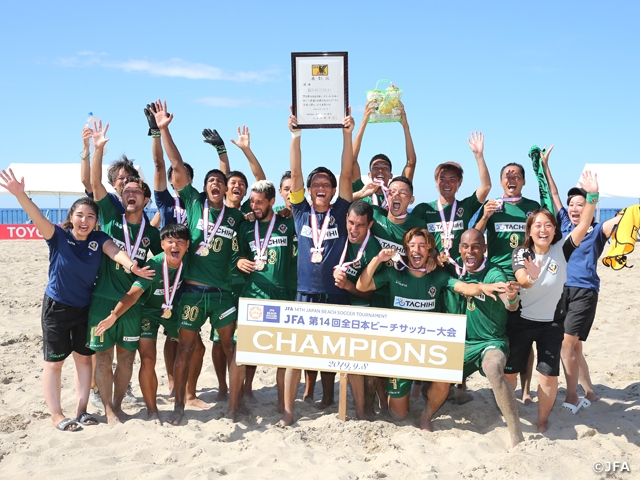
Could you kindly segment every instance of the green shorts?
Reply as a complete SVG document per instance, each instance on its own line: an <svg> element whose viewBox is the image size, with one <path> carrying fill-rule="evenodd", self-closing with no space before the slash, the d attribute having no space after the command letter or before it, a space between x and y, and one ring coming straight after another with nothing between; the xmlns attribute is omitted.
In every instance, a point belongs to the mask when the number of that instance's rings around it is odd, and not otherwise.
<svg viewBox="0 0 640 480"><path fill-rule="evenodd" d="M393 398L400 398L404 397L410 393L413 381L413 380L398 378L386 378L386 389L387 395Z"/></svg>
<svg viewBox="0 0 640 480"><path fill-rule="evenodd" d="M182 296L177 311L180 314L178 327L186 330L199 331L209 317L212 329L221 328L228 325L237 319L237 309L233 296L230 292L222 291L210 291L196 292L191 291L193 286L189 284L186 291Z"/></svg>
<svg viewBox="0 0 640 480"><path fill-rule="evenodd" d="M217 329L213 329L211 333L210 338L214 343L220 344L221 342ZM235 328L232 340L233 344L236 345L237 341L237 327Z"/></svg>
<svg viewBox="0 0 640 480"><path fill-rule="evenodd" d="M295 294L289 287L280 287L272 285L257 284L253 282L247 282L244 286L244 288L241 293L241 296L247 298L263 299L282 300L287 301L295 298Z"/></svg>
<svg viewBox="0 0 640 480"><path fill-rule="evenodd" d="M94 336L95 330L101 321L108 317L119 301L117 301L93 295L88 316L88 327L87 332L89 348L95 351L102 351L110 349L116 344L129 351L134 351L138 349L138 343L141 333L142 309L140 305L133 305L125 314L118 318L114 325L100 336Z"/></svg>
<svg viewBox="0 0 640 480"><path fill-rule="evenodd" d="M140 338L146 338L156 340L157 338L159 327L163 326L167 334L172 340L176 340L179 338L178 327L179 326L177 314L172 312L172 317L168 319L155 315L151 315L148 311L143 310L143 313L141 325L141 333Z"/></svg>
<svg viewBox="0 0 640 480"><path fill-rule="evenodd" d="M482 369L482 362L487 351L496 349L502 352L507 359L509 355L508 339L496 339L495 340L479 341L469 341L465 342L463 378L466 378L474 372L479 371L482 376L486 376Z"/></svg>

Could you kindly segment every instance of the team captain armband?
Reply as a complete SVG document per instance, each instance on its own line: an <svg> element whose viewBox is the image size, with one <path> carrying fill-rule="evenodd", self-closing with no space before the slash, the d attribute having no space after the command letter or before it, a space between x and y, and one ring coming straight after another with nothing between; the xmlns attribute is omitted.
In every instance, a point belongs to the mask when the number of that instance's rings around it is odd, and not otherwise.
<svg viewBox="0 0 640 480"><path fill-rule="evenodd" d="M292 204L297 204L301 203L306 200L305 199L305 192L304 188L296 192L290 192L289 197Z"/></svg>
<svg viewBox="0 0 640 480"><path fill-rule="evenodd" d="M587 193L586 198L586 202L590 204L597 204L599 199L599 193L597 192L595 193Z"/></svg>

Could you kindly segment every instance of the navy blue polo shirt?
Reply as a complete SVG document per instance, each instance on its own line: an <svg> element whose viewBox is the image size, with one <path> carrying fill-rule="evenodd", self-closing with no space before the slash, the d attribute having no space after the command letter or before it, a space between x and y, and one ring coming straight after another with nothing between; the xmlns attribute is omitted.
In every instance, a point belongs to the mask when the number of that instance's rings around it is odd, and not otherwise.
<svg viewBox="0 0 640 480"><path fill-rule="evenodd" d="M175 208L175 197L166 189L162 191L154 190L154 196L157 207L161 217L161 227L172 224L177 223ZM184 202L178 197L180 208L184 209ZM186 224L186 211L185 213L185 226Z"/></svg>

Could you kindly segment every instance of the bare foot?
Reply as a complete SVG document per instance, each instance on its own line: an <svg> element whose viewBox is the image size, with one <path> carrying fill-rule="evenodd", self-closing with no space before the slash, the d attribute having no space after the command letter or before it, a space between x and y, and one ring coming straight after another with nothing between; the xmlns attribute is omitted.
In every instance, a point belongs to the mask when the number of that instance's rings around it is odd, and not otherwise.
<svg viewBox="0 0 640 480"><path fill-rule="evenodd" d="M117 415L112 411L113 412L106 412L107 422L109 426L114 426L120 424L121 422Z"/></svg>
<svg viewBox="0 0 640 480"><path fill-rule="evenodd" d="M314 400L313 396L304 396L303 399L303 401L309 405L314 405Z"/></svg>
<svg viewBox="0 0 640 480"><path fill-rule="evenodd" d="M455 386L451 386L449 397L456 405L462 405L469 402L473 400L473 395L463 388L459 388Z"/></svg>
<svg viewBox="0 0 640 480"><path fill-rule="evenodd" d="M327 399L323 398L321 402L319 403L317 407L319 410L323 410L327 408L332 405L333 405L334 401L334 399L333 398Z"/></svg>
<svg viewBox="0 0 640 480"><path fill-rule="evenodd" d="M282 427L291 426L293 423L293 417L292 413L291 415L285 413L280 420L277 425L278 427Z"/></svg>
<svg viewBox="0 0 640 480"><path fill-rule="evenodd" d="M227 397L228 388L225 384L224 386L219 386L218 391L218 393L215 399L217 402L224 401L228 398Z"/></svg>
<svg viewBox="0 0 640 480"><path fill-rule="evenodd" d="M433 432L433 428L431 423L431 419L430 415L427 414L426 410L424 410L421 415L419 419L419 425L421 429Z"/></svg>
<svg viewBox="0 0 640 480"><path fill-rule="evenodd" d="M185 401L185 405L202 409L207 409L211 408L211 404L209 404L196 397L193 398L187 399Z"/></svg>
<svg viewBox="0 0 640 480"><path fill-rule="evenodd" d="M523 404L528 405L533 403L533 398L532 400L531 392L523 392L522 395L521 400Z"/></svg>
<svg viewBox="0 0 640 480"><path fill-rule="evenodd" d="M162 422L160 418L157 410L155 411L149 411L148 414L148 420L153 422L154 424L158 425L162 425Z"/></svg>
<svg viewBox="0 0 640 480"><path fill-rule="evenodd" d="M238 410L228 410L226 413L224 418L232 420L233 424L237 422L239 416L251 416L251 412L250 411L245 405L241 405Z"/></svg>
<svg viewBox="0 0 640 480"><path fill-rule="evenodd" d="M591 402L591 403L595 402L600 398L594 393L596 392L588 392L587 394L586 392L585 398Z"/></svg>
<svg viewBox="0 0 640 480"><path fill-rule="evenodd" d="M258 404L259 402L255 396L254 395L252 391L246 392L245 390L244 397L245 402L249 403L250 404Z"/></svg>
<svg viewBox="0 0 640 480"><path fill-rule="evenodd" d="M543 422L539 420L537 423L537 431L540 433L545 433L548 429L548 420Z"/></svg>
<svg viewBox="0 0 640 480"><path fill-rule="evenodd" d="M131 416L127 414L120 408L115 408L115 406L113 410L115 415L116 415L120 422L126 422L130 417Z"/></svg>
<svg viewBox="0 0 640 480"><path fill-rule="evenodd" d="M371 417L364 412L365 411L359 412L356 411L356 417L358 420L371 421L371 419L374 417Z"/></svg>
<svg viewBox="0 0 640 480"><path fill-rule="evenodd" d="M178 426L180 423L182 419L184 412L184 408L180 408L176 406L173 411L167 417L165 421L171 425Z"/></svg>

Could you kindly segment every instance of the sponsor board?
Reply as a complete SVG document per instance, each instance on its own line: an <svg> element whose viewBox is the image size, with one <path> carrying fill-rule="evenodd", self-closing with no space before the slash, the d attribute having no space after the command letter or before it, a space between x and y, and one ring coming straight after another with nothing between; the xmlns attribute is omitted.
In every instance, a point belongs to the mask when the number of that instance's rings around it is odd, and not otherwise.
<svg viewBox="0 0 640 480"><path fill-rule="evenodd" d="M42 240L43 238L39 231L37 229L35 225L31 224L0 224L0 240Z"/></svg>

